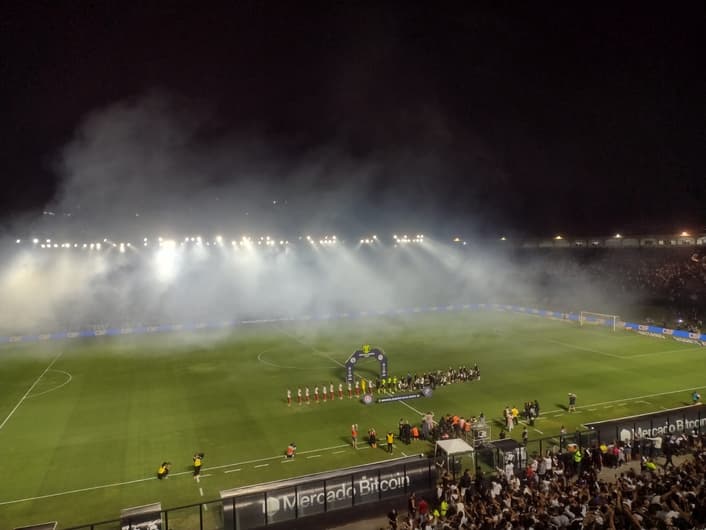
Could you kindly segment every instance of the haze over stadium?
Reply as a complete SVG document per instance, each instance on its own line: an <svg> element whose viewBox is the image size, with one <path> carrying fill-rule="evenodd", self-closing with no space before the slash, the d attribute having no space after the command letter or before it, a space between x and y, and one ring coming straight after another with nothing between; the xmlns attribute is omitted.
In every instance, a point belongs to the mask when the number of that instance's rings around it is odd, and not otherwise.
<svg viewBox="0 0 706 530"><path fill-rule="evenodd" d="M704 229L703 158L693 153L701 109L690 106L689 94L702 94L703 80L680 66L696 46L688 30L677 40L669 38L677 24L695 24L686 12L674 20L660 20L650 38L640 32L655 20L650 12L633 13L619 25L594 12L576 19L571 9L555 10L550 17L521 9L512 16L495 10L473 9L432 16L421 6L332 7L315 12L280 6L240 7L221 20L215 13L193 12L188 20L166 16L158 8L114 10L102 5L63 12L47 6L41 19L18 7L9 30L18 41L10 62L11 113L4 125L10 157L4 161L3 240L3 329L17 331L113 321L128 322L323 311L366 304L395 306L413 297L503 299L505 290L521 300L534 289L531 263L514 272L504 255L473 256L474 271L470 276L454 251L439 244L459 235L464 239L511 237L697 231ZM157 252L150 267L142 239L200 237L214 241L219 233L228 241L246 236L299 243L299 237L337 234L347 249L313 253L304 261L300 244L263 265L258 259L185 260L168 272L154 273L168 251ZM401 265L393 253L373 268L353 249L357 240L377 234L389 245L392 234L426 234L428 243L418 260ZM136 247L124 256L86 260L71 252L49 258L8 244L18 239L63 242L130 242ZM457 280L445 281L436 274L437 260L456 268ZM584 296L601 292L578 277L573 288ZM118 47L111 37L127 31L131 37ZM43 20L67 20L72 23L48 27ZM108 15L116 24L107 28L98 22ZM27 41L24 23L36 29ZM218 41L228 32L232 48ZM601 35L588 38L598 24ZM178 30L190 36L175 40Z"/></svg>

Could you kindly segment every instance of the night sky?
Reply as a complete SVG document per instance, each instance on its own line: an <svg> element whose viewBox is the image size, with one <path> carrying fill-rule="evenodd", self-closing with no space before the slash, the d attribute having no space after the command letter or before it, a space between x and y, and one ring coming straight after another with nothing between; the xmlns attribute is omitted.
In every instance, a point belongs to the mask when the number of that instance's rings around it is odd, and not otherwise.
<svg viewBox="0 0 706 530"><path fill-rule="evenodd" d="M473 229L485 234L518 233L529 235L640 233L706 229L706 10L704 2L670 4L653 11L638 3L596 6L517 4L512 8L462 7L462 3L362 2L241 2L227 10L177 6L166 2L15 2L6 3L0 18L1 156L0 218L6 226L64 201L56 199L67 176L60 160L88 117L117 104L137 105L146 98L165 100L181 121L200 116L188 147L209 151L213 145L248 146L271 163L266 178L283 191L276 199L297 204L297 198L344 186L362 186L346 216L365 211L366 220L353 225L363 230L423 213L431 226L417 219L419 229L452 233ZM286 167L326 157L331 170L302 186ZM216 181L233 189L253 178L251 172L220 168ZM190 181L196 188L214 185L212 179ZM307 217L300 207L296 222ZM148 206L160 208L156 198Z"/></svg>

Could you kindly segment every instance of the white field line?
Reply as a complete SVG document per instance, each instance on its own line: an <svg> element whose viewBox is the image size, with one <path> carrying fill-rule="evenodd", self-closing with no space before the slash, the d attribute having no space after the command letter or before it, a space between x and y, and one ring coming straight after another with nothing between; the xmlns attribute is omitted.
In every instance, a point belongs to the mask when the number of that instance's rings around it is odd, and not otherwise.
<svg viewBox="0 0 706 530"><path fill-rule="evenodd" d="M60 352L51 362L37 378L11 411L0 425L0 431L2 429L19 407L24 401L46 373L49 371L62 354L64 352Z"/></svg>
<svg viewBox="0 0 706 530"><path fill-rule="evenodd" d="M317 454L319 455L310 455L306 457L308 459L319 458L323 455Z"/></svg>
<svg viewBox="0 0 706 530"><path fill-rule="evenodd" d="M67 380L61 384L55 387L39 393L35 394L31 394L26 398L33 398L44 395L59 389L66 385L72 381L72 375L68 372L60 370L50 370L51 372L55 372L62 373L68 376Z"/></svg>
<svg viewBox="0 0 706 530"><path fill-rule="evenodd" d="M642 400L648 398L687 392L691 392L695 390L701 390L706 389L706 385L701 387L694 387L672 391L656 393L628 398L623 398L615 400L595 403L588 404L581 406L577 406L576 409L585 409L590 410L589 407L595 407L603 405L628 402ZM542 413L543 414L564 413L567 411L563 409L550 410Z"/></svg>
<svg viewBox="0 0 706 530"><path fill-rule="evenodd" d="M614 354L593 349L562 342L552 339L544 339L545 341L563 346L569 348L582 351L594 353L619 359L626 360L630 358L625 356Z"/></svg>
<svg viewBox="0 0 706 530"><path fill-rule="evenodd" d="M287 366L278 364L267 360L262 358L262 355L276 349L277 348L269 348L264 350L260 352L257 356L258 361L262 363L273 367L285 369L303 369L295 366Z"/></svg>
<svg viewBox="0 0 706 530"><path fill-rule="evenodd" d="M263 464L255 465L254 468L258 468L265 467L269 466L269 463L265 463L267 464Z"/></svg>
<svg viewBox="0 0 706 530"><path fill-rule="evenodd" d="M38 500L77 493L81 493L91 491L139 483L158 479L154 476L122 482L118 482L70 490L32 497L7 501L0 501L0 506ZM270 460L281 459L281 454L273 457L268 457L241 462L205 468L205 470L212 470L235 466L248 464ZM333 446L306 451L300 451L299 454L325 451L349 446L347 444ZM170 476L192 475L192 471L185 471L171 474ZM226 473L240 471L241 467L237 469L223 471Z"/></svg>
<svg viewBox="0 0 706 530"><path fill-rule="evenodd" d="M332 454L338 454L346 452L344 451L336 451L332 452Z"/></svg>
<svg viewBox="0 0 706 530"><path fill-rule="evenodd" d="M203 496L203 489L201 488L199 488L200 495Z"/></svg>
<svg viewBox="0 0 706 530"><path fill-rule="evenodd" d="M631 355L632 354L624 355L620 355L589 348L562 342L552 339L539 339L542 341L551 342L566 347L582 351L594 353L619 359L626 360L650 356L689 351L700 351L700 346L695 346L692 348L687 347L676 349L664 350Z"/></svg>
<svg viewBox="0 0 706 530"><path fill-rule="evenodd" d="M237 468L238 469L227 470L223 472L225 473L229 473L241 471L241 468Z"/></svg>

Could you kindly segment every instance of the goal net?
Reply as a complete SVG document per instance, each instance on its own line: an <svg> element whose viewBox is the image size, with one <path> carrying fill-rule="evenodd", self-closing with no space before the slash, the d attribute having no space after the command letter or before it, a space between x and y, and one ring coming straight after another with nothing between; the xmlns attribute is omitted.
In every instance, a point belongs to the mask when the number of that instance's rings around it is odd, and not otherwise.
<svg viewBox="0 0 706 530"><path fill-rule="evenodd" d="M581 311L579 314L579 325L583 327L585 325L595 325L609 327L612 331L616 331L618 324L619 316L585 311Z"/></svg>

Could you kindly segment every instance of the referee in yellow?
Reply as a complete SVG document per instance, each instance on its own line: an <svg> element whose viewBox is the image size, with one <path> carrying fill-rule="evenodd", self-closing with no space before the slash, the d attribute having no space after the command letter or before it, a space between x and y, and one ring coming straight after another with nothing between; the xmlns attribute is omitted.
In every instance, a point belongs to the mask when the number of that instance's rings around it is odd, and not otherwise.
<svg viewBox="0 0 706 530"><path fill-rule="evenodd" d="M387 450L387 452L391 454L393 451L394 434L392 432L388 432L386 436Z"/></svg>

